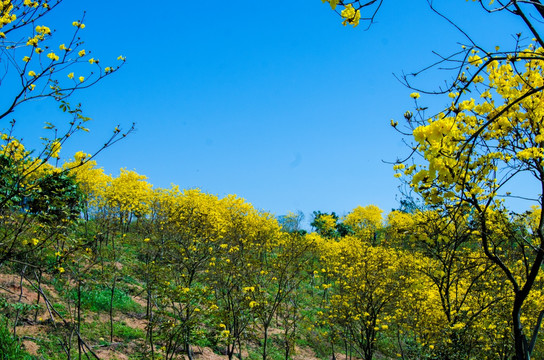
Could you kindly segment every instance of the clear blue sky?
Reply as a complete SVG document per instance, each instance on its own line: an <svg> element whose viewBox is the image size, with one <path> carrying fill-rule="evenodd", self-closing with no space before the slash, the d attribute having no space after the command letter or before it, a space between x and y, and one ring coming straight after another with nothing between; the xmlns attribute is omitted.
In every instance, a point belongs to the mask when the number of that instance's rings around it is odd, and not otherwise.
<svg viewBox="0 0 544 360"><path fill-rule="evenodd" d="M199 187L204 191L222 196L233 193L245 198L256 207L280 215L299 209L308 215L315 210L345 214L358 205L376 204L387 212L398 205L398 180L393 177L392 166L382 161L393 161L407 153L402 137L389 126L390 119L401 120L403 112L413 109L412 91L397 81L392 74L419 70L437 59L432 50L446 55L458 49L464 38L442 19L431 12L426 1L386 1L370 30L342 26L340 17L319 0L285 2L269 1L175 1L161 4L147 1L66 1L43 23L59 30L55 36L64 37L74 20L87 11L82 37L86 47L106 66L122 54L128 59L123 69L91 89L78 93L71 102L82 102L87 115L93 118L91 135L75 137L60 155L67 159L77 150L93 153L118 123L126 128L135 121L137 130L126 139L100 155L97 160L107 173L117 174L122 167L144 174L154 186L169 187L172 182L184 188ZM474 2L443 0L435 3L477 39L487 44L513 44L511 34L524 29L518 19L496 15L486 15ZM14 116L19 120L18 133L32 142L42 121L62 121L66 118L48 103L34 102ZM432 88L452 76L447 73L434 73L422 79L421 85ZM423 104L439 107L447 102L448 98L422 97Z"/></svg>

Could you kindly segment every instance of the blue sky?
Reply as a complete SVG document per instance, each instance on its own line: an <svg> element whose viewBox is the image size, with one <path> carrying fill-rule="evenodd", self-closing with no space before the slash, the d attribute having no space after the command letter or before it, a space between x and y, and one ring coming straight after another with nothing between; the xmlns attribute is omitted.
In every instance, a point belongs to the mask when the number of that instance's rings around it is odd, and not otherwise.
<svg viewBox="0 0 544 360"><path fill-rule="evenodd" d="M82 102L86 114L93 118L90 135L77 136L63 149L62 156L67 159L77 150L93 153L118 123L125 128L136 122L136 132L98 156L97 160L107 173L117 174L122 167L144 174L154 186L167 187L173 182L184 188L195 188L221 196L233 193L245 198L256 207L279 215L299 210L309 215L314 210L344 214L359 205L375 204L387 212L398 205L398 180L393 177L392 165L384 163L408 153L401 136L389 126L390 119L401 120L403 112L413 109L412 91L401 84L393 75L416 71L437 60L433 51L446 55L458 50L464 37L430 10L426 1L386 1L371 29L343 27L339 16L319 0L284 2L271 1L169 2L167 6L158 6L148 1L97 1L66 1L43 23L58 30L55 36L66 37L73 21L86 11L85 28L81 35L87 49L105 65L114 64L118 55L126 56L127 62L121 71L93 87L75 95L71 102ZM511 34L524 29L518 19L500 15L487 15L473 2L443 0L435 3L478 40L488 45L513 44ZM64 121L63 115L47 102L33 102L14 115L18 120L18 131L32 144L43 121ZM446 71L421 77L420 86L431 89L451 77ZM443 97L422 97L422 103L438 109L449 100Z"/></svg>

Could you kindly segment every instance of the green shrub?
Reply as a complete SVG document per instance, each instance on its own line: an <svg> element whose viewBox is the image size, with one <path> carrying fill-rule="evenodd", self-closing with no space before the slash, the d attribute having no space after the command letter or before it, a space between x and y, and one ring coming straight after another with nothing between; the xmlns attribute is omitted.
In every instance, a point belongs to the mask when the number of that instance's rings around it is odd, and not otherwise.
<svg viewBox="0 0 544 360"><path fill-rule="evenodd" d="M7 320L0 319L0 360L30 360L35 358L26 352L22 349L18 340L12 336L10 332L7 324Z"/></svg>

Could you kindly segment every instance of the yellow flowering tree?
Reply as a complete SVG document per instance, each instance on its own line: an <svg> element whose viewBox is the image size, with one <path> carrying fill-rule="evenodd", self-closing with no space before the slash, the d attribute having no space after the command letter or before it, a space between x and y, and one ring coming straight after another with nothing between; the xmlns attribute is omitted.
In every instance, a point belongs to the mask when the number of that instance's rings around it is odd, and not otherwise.
<svg viewBox="0 0 544 360"><path fill-rule="evenodd" d="M306 279L305 275L309 264L312 259L310 248L316 245L311 238L302 236L298 233L280 234L275 230L271 235L265 246L261 246L260 250L252 260L253 267L252 285L247 293L255 320L262 332L262 359L265 360L269 358L268 352L269 334L271 328L278 317L280 309L294 293L299 290L301 283ZM284 313L286 317L294 317L298 315L293 310ZM285 349L288 354L291 346L286 338ZM289 319L285 319L284 324L288 323Z"/></svg>
<svg viewBox="0 0 544 360"><path fill-rule="evenodd" d="M267 300L267 286L274 276L278 278L269 268L273 263L273 257L272 250L278 246L278 242L281 238L280 227L276 219L267 213L257 211L253 206L242 199L230 194L221 200L221 206L224 212L224 226L222 230L222 237L213 258L210 259L209 267L210 281L213 289L217 310L216 316L225 327L223 331L228 331L228 337L224 340L227 346L227 354L231 360L237 350L241 354L242 340L250 336L251 326L256 312L262 308Z"/></svg>
<svg viewBox="0 0 544 360"><path fill-rule="evenodd" d="M321 256L322 289L329 292L328 296L329 301L318 314L321 318L321 324L329 326L330 330L326 331L327 337L329 331L339 334L342 338L353 346L359 355L366 360L372 360L377 348L377 341L380 336L391 332L391 328L396 322L396 309L401 306L404 292L409 290L411 285L410 266L415 262L402 252L389 248L369 245L352 236L348 236L336 241L322 241L318 244Z"/></svg>
<svg viewBox="0 0 544 360"><path fill-rule="evenodd" d="M435 329L442 336L434 338L434 352L448 358L466 358L478 353L481 358L486 353L485 349L489 342L481 338L482 328L486 323L486 317L490 310L507 306L507 287L493 263L489 261L478 245L477 231L474 231L468 215L459 209L453 211L439 210L420 211L414 214L415 221L413 242L415 243L414 252L425 257L428 261L418 269L428 280L440 300L440 309L443 314L442 320Z"/></svg>
<svg viewBox="0 0 544 360"><path fill-rule="evenodd" d="M124 232L128 231L129 226L134 217L141 217L146 215L149 211L152 185L145 181L148 177L126 169L121 169L119 176L111 179L105 190L104 195L107 205L110 210L110 215L119 222L120 230Z"/></svg>
<svg viewBox="0 0 544 360"><path fill-rule="evenodd" d="M404 248L408 248L412 245L415 245L410 240L414 232L415 219L413 214L397 210L395 210L390 212L387 216L385 223L384 236L383 243L393 247Z"/></svg>
<svg viewBox="0 0 544 360"><path fill-rule="evenodd" d="M216 196L204 193L197 189L181 191L176 185L169 189L158 189L154 191L154 198L151 202L154 222L148 237L144 239L142 246L151 257L147 263L148 270L155 280L148 293L148 307L152 303L156 303L158 308L154 317L149 316L150 326L158 329L158 338L165 343L165 355L167 359L175 358L178 349L181 345L189 358L193 357L190 345L198 335L198 328L204 316L213 311L212 302L207 300L211 297L211 288L207 282L207 270L222 238L225 221L221 204Z"/></svg>
<svg viewBox="0 0 544 360"><path fill-rule="evenodd" d="M453 100L448 108L428 120L423 116L407 116L408 122L413 129L414 149L422 155L425 162L421 164L411 164L404 169L396 170L410 177L410 186L431 205L448 204L470 215L472 222L478 226L477 236L487 258L493 262L510 284L513 293L512 310L512 321L515 352L518 360L527 360L533 350L535 337L538 332L524 326L523 316L524 304L533 290L544 259L544 219L541 214L532 216L537 226L522 233L514 226L505 209L508 204L504 199L515 197L530 198L542 207L543 200L544 176L543 122L544 108L542 100L544 85L544 50L533 45L515 54L501 57L480 57L475 50L467 60L469 65L465 73L460 74L456 84L457 90L449 95ZM527 186L520 187L518 181L523 174L533 178L533 191ZM514 265L519 260L525 269L523 276L517 278ZM499 250L505 242L517 250L506 253ZM481 94L476 99L472 94Z"/></svg>
<svg viewBox="0 0 544 360"><path fill-rule="evenodd" d="M71 175L74 176L81 190L85 196L85 201L83 211L84 219L88 220L92 217L98 217L99 212L105 210L106 199L105 198L105 191L112 178L105 174L102 168L97 168L96 160L91 160L91 155L81 152L77 152L73 160L63 164L63 169L68 169Z"/></svg>
<svg viewBox="0 0 544 360"><path fill-rule="evenodd" d="M343 218L343 223L351 228L356 236L374 245L377 244L378 238L378 232L382 229L383 225L382 210L374 205L370 205L363 207L359 206L354 209L347 215Z"/></svg>

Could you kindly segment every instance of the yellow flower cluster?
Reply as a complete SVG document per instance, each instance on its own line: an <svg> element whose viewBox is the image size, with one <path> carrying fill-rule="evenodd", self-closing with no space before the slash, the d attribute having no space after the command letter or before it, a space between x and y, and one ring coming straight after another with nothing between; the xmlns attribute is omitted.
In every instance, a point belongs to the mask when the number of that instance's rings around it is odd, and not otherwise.
<svg viewBox="0 0 544 360"><path fill-rule="evenodd" d="M414 129L413 134L415 140L418 144L417 149L424 157L428 165L422 167L416 172L414 168L406 172L412 176L411 184L413 188L420 193L431 203L437 203L453 196L475 198L478 202L494 197L500 185L494 179L497 171L518 166L540 167L544 158L543 142L544 126L544 98L541 91L534 91L544 85L544 61L542 57L544 50L540 48L528 48L518 55L524 63L524 71L514 71L511 61L490 61L474 78L474 85L481 94L480 98L461 99L452 103L449 109ZM474 53L468 59L468 64L480 69L484 60ZM453 93L453 99L457 98L458 93ZM526 165L515 165L517 161Z"/></svg>
<svg viewBox="0 0 544 360"><path fill-rule="evenodd" d="M343 22L342 22L344 26L348 24L353 25L353 27L355 27L359 24L361 16L360 10L356 10L354 9L352 4L349 4L345 6L344 10L341 11L341 15L343 19L344 18Z"/></svg>
<svg viewBox="0 0 544 360"><path fill-rule="evenodd" d="M38 34L45 35L49 35L51 34L51 30L46 26L37 25L35 29Z"/></svg>
<svg viewBox="0 0 544 360"><path fill-rule="evenodd" d="M72 24L73 26L78 28L83 29L85 28L85 24L81 23L78 21L74 21Z"/></svg>
<svg viewBox="0 0 544 360"><path fill-rule="evenodd" d="M59 60L59 56L57 55L53 52L50 53L46 56L53 61L57 61Z"/></svg>
<svg viewBox="0 0 544 360"><path fill-rule="evenodd" d="M358 26L361 18L361 14L359 9L355 9L352 4L344 5L342 2L343 9L340 14L343 19L343 24L345 27L348 23L354 27ZM328 2L332 9L335 10L338 5L341 4L339 0L322 0L322 3Z"/></svg>
<svg viewBox="0 0 544 360"><path fill-rule="evenodd" d="M36 1L28 0L24 0L23 5L29 7L34 8L38 7L39 3Z"/></svg>
<svg viewBox="0 0 544 360"><path fill-rule="evenodd" d="M0 0L0 29L1 29L6 25L16 20L17 16L13 13L12 12L14 8L14 7L11 0Z"/></svg>
<svg viewBox="0 0 544 360"><path fill-rule="evenodd" d="M49 155L52 158L58 159L60 156L59 154L61 149L61 145L59 141L55 140L50 144Z"/></svg>

